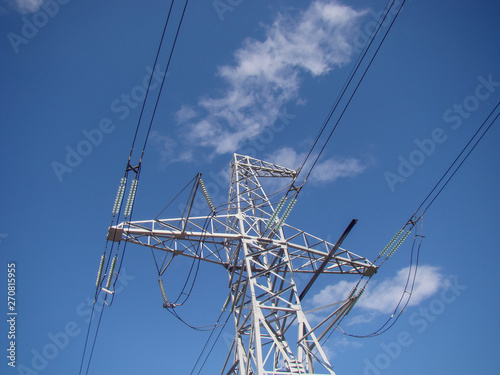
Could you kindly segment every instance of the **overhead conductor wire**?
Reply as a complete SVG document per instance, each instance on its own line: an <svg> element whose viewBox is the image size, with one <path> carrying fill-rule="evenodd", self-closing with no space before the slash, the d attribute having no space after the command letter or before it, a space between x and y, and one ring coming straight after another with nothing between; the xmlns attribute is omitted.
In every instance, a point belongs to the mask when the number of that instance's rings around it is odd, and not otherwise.
<svg viewBox="0 0 500 375"><path fill-rule="evenodd" d="M356 65L351 72L347 81L325 120L322 127L305 158L299 168L299 172L298 176L304 167L331 119L332 118L347 90L351 84L357 72L365 58L371 46L379 32L396 0L390 0L387 5L381 20L379 20L377 28L371 36L369 42L358 60ZM403 0L381 40L352 92L337 120L308 171L301 185L294 194L297 196L303 186L307 181L323 152L330 140L363 80L377 55L385 40L406 1L407 0Z"/></svg>
<svg viewBox="0 0 500 375"><path fill-rule="evenodd" d="M418 213L425 203L457 162L476 136L486 124L497 108L500 102L492 111L451 165L424 200L415 213L403 228L409 225L410 227L399 240L394 244L393 249L396 250L410 233L412 229L450 181L467 158L496 120L500 114L496 115L490 124L477 140L461 162L458 165L427 205L421 214ZM418 266L418 256L422 242L423 236L419 236L421 237L417 252L417 262L413 273L410 264L406 286L404 291L392 315L383 326L371 334L358 337L371 337L383 333L393 326L408 304L410 300L416 277L416 269ZM366 74L382 44L400 12L405 2L404 0L397 12L360 79L331 131L311 166L301 186L295 191L295 198L311 174L316 164L337 127L346 110L358 88ZM384 15L384 19L379 24L368 45L353 71L327 118L307 155L299 168L299 173L304 167L308 159L311 155L327 125L346 91L366 54L367 51L373 41L390 10L394 2L392 1ZM394 317L403 300L405 294L409 295L401 310L389 327L383 329ZM410 291L407 291L410 277L413 274ZM418 235L416 233L411 255L413 260L413 253L416 239ZM393 253L388 253L383 262L385 262ZM369 277L365 284L369 281ZM337 325L341 323L341 319Z"/></svg>
<svg viewBox="0 0 500 375"><path fill-rule="evenodd" d="M424 199L408 222L402 228L395 237L399 239L398 244L402 243L401 233L408 227L407 234L416 226L419 221L423 221L423 216L441 193L476 147L499 117L500 112L494 115L500 105L499 101L485 119L445 172ZM416 233L411 250L410 261L406 283L404 290L393 312L383 325L370 334L358 335L347 333L339 327L340 321L336 325L336 329L340 329L341 333L347 336L359 338L368 338L380 335L390 329L395 324L410 302L416 280L417 274L420 251L424 237L422 233L420 234ZM391 257L391 253L385 253L383 258L382 251L376 261L381 258L383 259L378 268ZM414 250L418 236L420 239L416 253L415 265L413 265ZM472 143L472 146L459 163L459 160ZM489 123L485 130L480 134L481 130ZM393 243L393 250L397 246ZM444 182L441 187L437 190L443 181ZM430 199L430 203L424 204ZM407 293L406 301L404 298ZM420 211L425 206L421 213ZM438 191L433 195L436 190ZM364 285L368 282L369 278Z"/></svg>
<svg viewBox="0 0 500 375"><path fill-rule="evenodd" d="M131 169L135 172L135 178L132 186L136 189L140 174L140 168L156 111L161 94L168 71L175 46L186 10L189 0L186 0L171 49L168 61L157 98L146 136L137 167L132 167L130 163L141 122L146 102L150 88L153 74L151 74L135 132L124 176L125 179ZM93 305L85 342L79 373L82 374L87 348L89 342L90 334L94 316L95 307L100 291L99 279L95 299ZM89 369L97 338L104 308L108 294L103 300L102 308L98 318L97 326L95 330L89 357L87 361L85 374L88 374ZM175 0L172 0L170 5L168 14L162 34L156 55L153 69L155 70L172 11ZM113 277L113 275L107 275L113 279L113 290L118 278L123 262L126 246L125 242L116 273L117 277ZM128 215L131 222L134 202L133 198L130 204ZM117 221L118 223L119 215L123 207L123 202L120 202ZM111 256L110 255L106 268L109 266ZM115 215L114 211L112 222L114 222ZM107 239L105 250L106 251L108 241ZM111 302L114 296L112 293ZM133 193L135 199L135 190Z"/></svg>
<svg viewBox="0 0 500 375"><path fill-rule="evenodd" d="M370 37L370 42L366 45L355 66L351 72L339 95L333 105L314 141L306 156L297 170L298 172L293 179L282 200L283 203L288 200L292 200L289 204L290 209L295 202L301 190L306 183L333 134L337 128L343 116L372 64L387 36L406 1L404 0L400 6L372 56L350 96L341 113L313 162L300 186L296 187L295 183L303 170L308 160L311 156L321 137L333 116L339 106L341 101L346 93L372 45L394 4L396 0L389 0L386 6L383 14L379 19L377 28ZM273 227L273 220L279 213L281 206L278 206L268 223L264 232L269 231L268 236L272 236L272 233L277 229L279 229L279 225Z"/></svg>
<svg viewBox="0 0 500 375"><path fill-rule="evenodd" d="M423 200L410 218L397 233L402 233L404 230L409 231L413 228L428 210L461 167L498 118L500 115L499 111L495 116L494 114L500 106L500 102L498 102L488 115L457 156ZM381 252L375 261L375 262L382 258L382 265L391 255ZM397 234L394 238L398 238Z"/></svg>

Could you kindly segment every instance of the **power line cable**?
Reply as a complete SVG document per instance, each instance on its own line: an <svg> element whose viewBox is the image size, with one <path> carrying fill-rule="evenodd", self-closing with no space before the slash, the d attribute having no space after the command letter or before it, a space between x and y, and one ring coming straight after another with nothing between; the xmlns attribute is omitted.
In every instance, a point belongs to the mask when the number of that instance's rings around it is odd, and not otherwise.
<svg viewBox="0 0 500 375"><path fill-rule="evenodd" d="M197 374L200 374L203 368L211 354L223 331L228 321L232 314L228 314L217 336L205 358L200 367ZM190 375L192 375L194 372L198 363L200 360L215 330L212 330L194 365L190 373ZM225 311L225 306L222 311L217 320L216 325L218 325L218 323L223 315Z"/></svg>
<svg viewBox="0 0 500 375"><path fill-rule="evenodd" d="M392 20L388 28L382 38L369 62L362 75L349 98L335 124L315 159L306 176L304 180L303 185L306 182L313 170L327 145L351 102L358 89L377 55L393 25L406 1L404 0L401 5L398 9L396 14ZM383 18L382 22L380 22L376 32L374 34L372 39L365 52L367 52L372 42L378 33L385 20L389 13L395 1L393 0L391 4L388 8ZM335 111L337 104L330 113L326 121L329 122ZM364 59L365 53L362 58L359 63ZM350 84L351 80L350 79L346 88ZM357 67L354 73L357 71Z"/></svg>
<svg viewBox="0 0 500 375"><path fill-rule="evenodd" d="M442 191L451 180L459 169L467 159L471 153L486 134L498 118L500 114L500 111L494 118L484 132L480 136L456 168L436 194L425 208L423 211L422 215L426 212L436 199L441 193ZM477 135L485 125L496 110L500 105L499 101L497 104L484 121L465 146L438 182L424 200L417 210L417 213L437 187L448 173Z"/></svg>
<svg viewBox="0 0 500 375"><path fill-rule="evenodd" d="M171 15L173 6L175 0L172 0L169 9L166 21L163 30L156 54L153 66L153 70L149 79L146 91L145 97L142 104L140 113L135 133L133 139L131 148L129 156L129 162L130 162L132 155L133 150L137 137L140 126L141 121L144 111L150 89L151 84L153 76L153 73L156 68L162 46ZM165 75L163 78L167 75L165 71Z"/></svg>
<svg viewBox="0 0 500 375"><path fill-rule="evenodd" d="M369 338L381 335L393 327L408 305L411 299L413 292L416 280L418 270L420 253L424 235L415 233L414 239L410 255L410 262L406 281L404 289L398 302L392 313L382 326L370 334L360 335L350 334L339 328L342 334L350 337L361 338ZM415 264L414 266L413 263L415 245L417 241L417 237L420 237L420 241L416 251ZM401 304L402 304L406 294L408 295L401 309L400 308ZM407 289L410 284L410 288L408 291ZM390 323L389 327L385 327ZM411 278L411 284L409 283Z"/></svg>
<svg viewBox="0 0 500 375"><path fill-rule="evenodd" d="M185 14L189 0L186 0L184 6L178 26L175 35L171 50L169 56L166 68L159 91L150 122L144 143L140 159L141 163L149 137L152 126L153 121L155 116L159 101L164 85L168 70L170 66L171 61L180 31L180 30Z"/></svg>
<svg viewBox="0 0 500 375"><path fill-rule="evenodd" d="M322 127L305 158L299 168L299 172L303 169L307 161L311 155L320 138L338 107L347 90L351 84L356 74L367 54L394 4L395 0L391 0L387 4L381 20L379 18L378 26L371 36L369 42L365 48L357 63L351 72L347 81L344 85L342 90L325 120ZM398 9L388 28L365 69L363 73L334 126L323 145L308 172L299 190L305 183L312 172L317 162L320 157L348 107L380 49L399 14L406 1L404 0ZM297 191L295 195L299 195Z"/></svg>
<svg viewBox="0 0 500 375"><path fill-rule="evenodd" d="M453 171L452 169L484 127L490 120L500 104L500 101L491 111L481 125L473 135L449 167L434 186L421 203L412 217L402 228L403 229L410 224L410 231L419 221L423 219L423 215L434 202L470 155L475 148L483 138L498 118L500 116L500 112L494 117L460 162ZM412 247L408 275L404 291L399 300L397 305L392 314L380 328L370 334L364 335L357 335L349 334L339 328L344 335L359 338L367 338L377 336L387 331L395 324L410 302L416 280L420 251L423 239L423 235L415 233L415 238ZM411 284L410 290L407 291L412 270L413 256L415 244L417 236L421 237L416 254L416 262ZM420 210L438 187L444 179L445 182L432 198L425 208L422 213L418 216ZM397 313L400 306L403 301L405 294L409 294L401 310ZM379 266L380 267L390 256L388 254ZM445 179L451 170L452 172L445 181ZM384 327L391 322L387 328Z"/></svg>
<svg viewBox="0 0 500 375"><path fill-rule="evenodd" d="M141 108L139 119L134 136L124 175L124 179L132 169L136 175L134 180L135 188L140 176L140 168L142 159L149 136L163 86L167 75L174 49L187 6L189 0L186 0L183 10L181 18L178 25L174 41L170 53L166 70L164 75L159 93L155 104L155 108L152 115L139 161L138 167L132 167L130 163L134 147L140 127L141 122L153 75L151 74L146 91L146 95ZM168 14L155 58L153 69L155 70L170 19L174 1L172 0L170 5ZM92 311L92 316L89 322L80 369L81 374L89 339L91 327L93 320L93 314L96 301L100 291L97 291ZM102 308L98 321L88 361L86 373L88 373L95 345L99 330L102 317ZM123 262L126 247L126 243L120 258L117 272L113 284L113 290L114 290ZM130 220L132 219L133 207L135 203L133 198L129 207L130 213ZM107 294L103 301L103 309L106 302ZM106 268L108 268L111 257L109 257ZM120 205L119 212L122 210L123 201ZM113 294L110 305L115 297ZM107 276L113 278L113 273ZM112 224L113 224L115 215L113 215ZM112 245L111 253L114 248ZM120 216L118 214L117 221ZM118 255L115 255L115 260ZM134 197L135 199L135 190Z"/></svg>

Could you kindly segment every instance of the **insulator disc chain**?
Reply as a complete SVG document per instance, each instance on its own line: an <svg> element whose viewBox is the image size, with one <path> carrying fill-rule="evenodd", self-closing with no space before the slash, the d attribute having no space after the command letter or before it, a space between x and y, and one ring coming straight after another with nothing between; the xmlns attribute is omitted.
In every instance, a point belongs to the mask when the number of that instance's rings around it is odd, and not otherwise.
<svg viewBox="0 0 500 375"><path fill-rule="evenodd" d="M292 198L281 219L275 229L278 230L280 230L283 225L285 221L288 217L292 209L296 202L296 198Z"/></svg>
<svg viewBox="0 0 500 375"><path fill-rule="evenodd" d="M203 180L200 177L199 182L200 186L203 194L206 200L208 205L213 213L214 211L215 213L215 207L212 202L208 194L208 192L205 185Z"/></svg>
<svg viewBox="0 0 500 375"><path fill-rule="evenodd" d="M105 259L106 258L104 254L101 257L100 263L98 271L96 283L96 287L98 287L100 284L102 280L101 278L104 265Z"/></svg>
<svg viewBox="0 0 500 375"><path fill-rule="evenodd" d="M136 194L138 181L136 177L132 182L129 193L124 214L124 217L127 218L130 214L132 209Z"/></svg>
<svg viewBox="0 0 500 375"><path fill-rule="evenodd" d="M269 220L266 225L265 230L266 231L271 227L273 226L277 216L281 210L284 205L285 201L285 197L283 197L280 201L276 209Z"/></svg>
<svg viewBox="0 0 500 375"><path fill-rule="evenodd" d="M106 284L106 289L110 290L109 289L111 285L117 260L117 258L116 254L112 261Z"/></svg>
<svg viewBox="0 0 500 375"><path fill-rule="evenodd" d="M164 303L168 303L168 300L165 292L163 283L161 278L159 278L158 281L160 289Z"/></svg>
<svg viewBox="0 0 500 375"><path fill-rule="evenodd" d="M409 235L411 233L411 229L409 229L397 243L392 250L388 253L387 257L389 258L392 257L392 256L403 243Z"/></svg>
<svg viewBox="0 0 500 375"><path fill-rule="evenodd" d="M121 180L120 185L118 189L117 196L116 196L112 214L113 214L114 217L119 211L123 198L125 190L126 182L128 180L124 176Z"/></svg>

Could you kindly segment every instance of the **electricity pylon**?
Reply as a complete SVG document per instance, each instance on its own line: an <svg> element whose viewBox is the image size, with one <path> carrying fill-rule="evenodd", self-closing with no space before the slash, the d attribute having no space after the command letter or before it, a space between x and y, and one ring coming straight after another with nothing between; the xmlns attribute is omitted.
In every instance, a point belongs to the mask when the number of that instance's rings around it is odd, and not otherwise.
<svg viewBox="0 0 500 375"><path fill-rule="evenodd" d="M320 342L328 331L348 313L363 291L353 290L337 309L315 327L311 326L302 308L301 301L319 274L351 274L370 277L376 272L376 266L366 259L341 248L340 245L354 224L354 219L335 245L288 225L285 221L296 199L283 197L279 202L273 204L264 190L260 180L267 178L294 179L299 172L275 164L235 154L230 165L231 173L228 204L221 210L215 210L200 177L197 181L212 210L212 215L206 216L190 217L190 208L185 218L124 222L110 228L108 238L114 241L125 241L168 252L175 256L184 256L218 264L225 268L229 276L230 308L234 316L235 337L221 374L335 374ZM312 275L305 288L299 293L294 277L298 274L308 274ZM166 301L164 307L174 307ZM280 211L287 205L281 217Z"/></svg>

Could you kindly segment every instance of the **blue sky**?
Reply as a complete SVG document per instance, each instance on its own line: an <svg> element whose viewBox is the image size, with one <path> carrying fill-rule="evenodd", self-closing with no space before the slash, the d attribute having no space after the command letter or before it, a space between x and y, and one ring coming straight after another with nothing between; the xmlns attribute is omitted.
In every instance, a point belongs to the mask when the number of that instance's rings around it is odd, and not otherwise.
<svg viewBox="0 0 500 375"><path fill-rule="evenodd" d="M4 0L0 2L1 142L2 192L0 226L2 301L7 299L7 263L17 263L17 369L9 368L5 357L0 364L2 374L77 374L85 340L86 320L115 195L137 123L146 81L153 72L151 95L156 96L169 53L165 47L155 68L154 57L168 9L163 1L25 1ZM232 153L237 152L296 168L303 159L355 63L385 1L193 1L189 3L146 150L133 219L152 219L197 172L202 172L213 200L222 204L227 196L227 172ZM493 1L410 1L405 5L318 164L287 223L334 242L354 217L359 221L342 246L372 260L411 215L500 99L500 3ZM499 283L496 265L500 259L497 236L500 180L499 127L494 125L425 215L419 272L413 299L395 326L383 335L368 339L354 339L335 332L325 345L337 374L494 373L500 365L497 354L500 304L493 287ZM105 310L90 373L188 374L209 334L190 330L163 309L152 255L142 247L128 246L114 304ZM368 290L341 326L346 332L361 335L375 331L391 313L403 288L411 250L411 237L372 280ZM194 293L178 313L194 325L214 324L226 297L227 277L223 269L202 263ZM321 276L304 305L310 310L342 298L356 280ZM218 373L232 337L231 320L201 373ZM191 264L181 260L171 266L165 277L169 293L179 292ZM0 327L2 347L8 348L6 314ZM178 3L172 16L178 21L181 7ZM194 210L202 214L204 205L199 201ZM171 43L174 31L170 28L166 39ZM178 206L167 214L180 215ZM309 315L314 322L321 312Z"/></svg>

